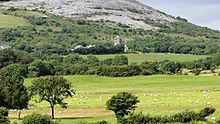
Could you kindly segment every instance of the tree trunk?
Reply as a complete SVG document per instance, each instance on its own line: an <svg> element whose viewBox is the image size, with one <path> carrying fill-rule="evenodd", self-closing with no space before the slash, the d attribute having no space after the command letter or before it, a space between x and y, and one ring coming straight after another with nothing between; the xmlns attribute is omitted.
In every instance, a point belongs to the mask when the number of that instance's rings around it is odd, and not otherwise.
<svg viewBox="0 0 220 124"><path fill-rule="evenodd" d="M54 119L54 106L52 104L51 106L52 114L51 112L52 116L52 119Z"/></svg>
<svg viewBox="0 0 220 124"><path fill-rule="evenodd" d="M18 113L18 119L21 119L21 110L19 108Z"/></svg>

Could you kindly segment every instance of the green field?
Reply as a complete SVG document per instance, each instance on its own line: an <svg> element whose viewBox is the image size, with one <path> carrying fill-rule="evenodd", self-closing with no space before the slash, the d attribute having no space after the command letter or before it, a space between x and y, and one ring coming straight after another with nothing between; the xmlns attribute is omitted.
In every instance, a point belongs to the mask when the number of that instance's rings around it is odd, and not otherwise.
<svg viewBox="0 0 220 124"><path fill-rule="evenodd" d="M106 110L105 103L110 97L118 92L125 91L130 92L135 94L139 97L141 102L138 104L138 108L136 112L141 112L145 114L149 113L155 115L159 115L170 114L181 111L187 110L187 109L196 111L203 108L207 106L212 106L216 108L217 112L213 116L216 118L220 117L220 77L206 76L199 76L201 77L194 76L162 75L146 76L142 76L122 78L99 77L95 76L66 76L65 78L70 81L77 92L76 96L67 100L70 105L68 109L63 109L58 106L56 108L56 117L61 119L62 124L76 124L81 121L87 121L92 122L100 120L106 120L113 124L117 122L115 119L112 112ZM50 114L49 104L45 102L39 103L35 103L33 99L30 103L35 106L34 108L29 110L25 110L22 114L23 116L30 113L34 112L38 112L44 114ZM30 86L33 79L25 79L25 85ZM10 112L10 117L15 118L17 113L15 112Z"/></svg>
<svg viewBox="0 0 220 124"><path fill-rule="evenodd" d="M27 20L24 19L24 18L12 16L10 15L0 15L0 28L12 28L20 26L24 26L28 24Z"/></svg>
<svg viewBox="0 0 220 124"><path fill-rule="evenodd" d="M106 55L96 55L99 59L104 60L102 59L112 58L117 55L124 55L128 57L129 61L129 63L137 63L139 64L145 61L160 61L167 60L183 62L191 62L197 59L202 59L208 57L204 55L197 55L181 54L173 54L157 53L149 53L147 54L122 54ZM87 55L83 55L84 59L86 56Z"/></svg>

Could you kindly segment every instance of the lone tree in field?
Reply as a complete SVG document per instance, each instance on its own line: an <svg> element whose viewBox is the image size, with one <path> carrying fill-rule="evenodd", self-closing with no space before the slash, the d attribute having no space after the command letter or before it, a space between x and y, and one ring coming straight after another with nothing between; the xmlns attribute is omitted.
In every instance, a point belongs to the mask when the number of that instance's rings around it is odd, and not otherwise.
<svg viewBox="0 0 220 124"><path fill-rule="evenodd" d="M41 78L34 80L32 86L30 87L30 91L32 96L38 95L40 97L39 102L44 101L44 100L48 102L50 104L52 113L52 119L54 119L54 106L58 104L65 108L67 108L67 103L64 103L63 100L74 95L75 91L71 89L71 84L67 80L62 77L52 76L54 77Z"/></svg>
<svg viewBox="0 0 220 124"><path fill-rule="evenodd" d="M127 115L137 107L136 104L140 102L136 96L131 94L132 93L123 92L121 92L117 94L112 97L106 102L107 108L108 110L112 110L115 114L118 120L122 118L126 115Z"/></svg>

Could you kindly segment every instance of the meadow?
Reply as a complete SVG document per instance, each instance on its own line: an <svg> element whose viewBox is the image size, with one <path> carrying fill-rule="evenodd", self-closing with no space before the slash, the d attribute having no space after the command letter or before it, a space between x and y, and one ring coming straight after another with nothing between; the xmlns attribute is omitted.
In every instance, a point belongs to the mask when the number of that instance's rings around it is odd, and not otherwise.
<svg viewBox="0 0 220 124"><path fill-rule="evenodd" d="M56 105L56 117L64 124L73 124L81 122L93 122L102 120L106 120L112 124L115 124L116 122L114 115L111 111L107 111L105 107L105 102L113 95L119 92L125 91L130 92L138 96L141 102L138 105L136 112L139 113L157 115L167 115L186 110L193 110L197 111L207 106L212 106L216 108L217 112L213 116L209 117L210 122L211 121L219 118L220 100L220 87L219 83L220 77L206 76L193 76L171 75L138 76L137 77L117 78L106 77L88 76L83 76L75 75L73 76L65 76L65 78L71 82L74 89L77 91L75 96L66 100L69 104L68 109L63 109ZM30 103L33 107L32 109L26 110L22 112L22 116L35 112L46 114L50 114L49 104L45 102L40 103L36 103L36 99L32 99ZM30 86L33 79L25 79L25 86ZM10 118L15 118L18 113L14 111L10 111Z"/></svg>
<svg viewBox="0 0 220 124"><path fill-rule="evenodd" d="M14 28L20 26L24 26L28 25L28 21L23 18L9 15L1 15L0 13L0 28Z"/></svg>
<svg viewBox="0 0 220 124"><path fill-rule="evenodd" d="M129 63L135 63L140 64L145 61L160 61L167 60L183 62L191 62L197 59L203 59L209 56L203 55L198 55L182 54L172 54L168 53L170 54L162 53L148 53L146 54L118 54L102 55L96 55L96 57L102 60L104 59L111 58L112 58L117 55L124 55L128 57L129 61ZM86 58L87 55L82 55L82 57Z"/></svg>

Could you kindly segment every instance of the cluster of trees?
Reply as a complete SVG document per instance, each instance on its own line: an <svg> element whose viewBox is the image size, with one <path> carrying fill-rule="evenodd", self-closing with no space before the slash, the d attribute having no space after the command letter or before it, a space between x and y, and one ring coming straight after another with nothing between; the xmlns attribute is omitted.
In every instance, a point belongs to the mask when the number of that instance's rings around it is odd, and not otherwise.
<svg viewBox="0 0 220 124"><path fill-rule="evenodd" d="M73 75L77 74L84 75L97 75L102 76L121 77L125 77L139 75L167 74L180 74L182 69L194 70L195 73L199 72L202 70L209 70L214 71L220 64L220 57L218 53L215 56L204 59L196 60L193 62L187 62L181 63L167 60L159 62L144 62L140 65L133 63L128 65L128 59L126 56L122 55L115 56L114 58L109 58L102 60L99 59L95 56L90 55L84 58L77 54L72 54L65 56L54 55L48 56L39 56L13 50L8 49L6 50L0 50L0 73L6 73L11 72L7 70L13 70L14 68L18 68L20 74L24 77L37 77L49 75Z"/></svg>
<svg viewBox="0 0 220 124"><path fill-rule="evenodd" d="M202 55L206 55L213 54L219 52L218 47L219 49L219 44L213 42L212 44L209 43L213 41L211 41L199 39L194 40L190 39L187 39L183 37L172 37L162 34L157 34L156 37L148 36L145 38L138 38L133 41L135 42L129 42L128 47L129 45L129 48L134 50L143 52L144 53L154 52L159 53L168 53L189 54ZM205 42L200 42L203 41Z"/></svg>
<svg viewBox="0 0 220 124"><path fill-rule="evenodd" d="M177 113L173 115L167 116L154 116L139 114L134 114L134 110L137 108L136 104L140 102L136 96L126 92L121 92L111 97L106 103L107 109L112 111L114 112L117 119L118 123L123 124L147 124L170 123L188 123L194 121L207 121L206 117L210 116L211 115L216 111L215 108L208 107L201 110L200 112L188 111Z"/></svg>
<svg viewBox="0 0 220 124"><path fill-rule="evenodd" d="M32 97L39 96L39 98L38 102L40 102L45 101L49 103L51 108L51 116L53 120L54 118L54 106L57 105L61 105L61 107L68 108L67 103L64 102L64 99L71 97L75 94L75 92L72 88L70 82L69 82L65 79L62 77L52 77L40 78L33 81L31 86L28 89L24 86L23 81L21 74L15 74L17 70L18 69L14 69L13 72L14 73L6 74L0 77L0 90L1 95L0 100L0 105L9 109L15 109L19 110L18 117L20 120L21 110L27 108L28 108L28 103L31 98ZM1 114L4 109L0 109L0 122L8 119L4 117L9 113L2 114L1 116Z"/></svg>
<svg viewBox="0 0 220 124"><path fill-rule="evenodd" d="M19 68L19 71L23 77L37 77L49 75L72 75L76 74L87 75L85 74L94 75L106 76L119 77L123 77L139 75L143 74L144 75L149 75L162 73L167 74L172 74L179 73L180 69L184 67L182 63L169 61L155 62L146 62L140 65L134 64L129 65L127 57L122 55L120 56L116 56L113 58L109 58L104 60L100 60L94 56L88 56L84 59L77 54L72 54L64 57L56 56L51 56L47 58L41 59L36 57L26 56L22 56L21 53L17 52L13 50L2 50L0 53L0 60L2 60L0 63L1 66L0 71L1 73L5 73L10 72L7 70L12 70L15 68Z"/></svg>

